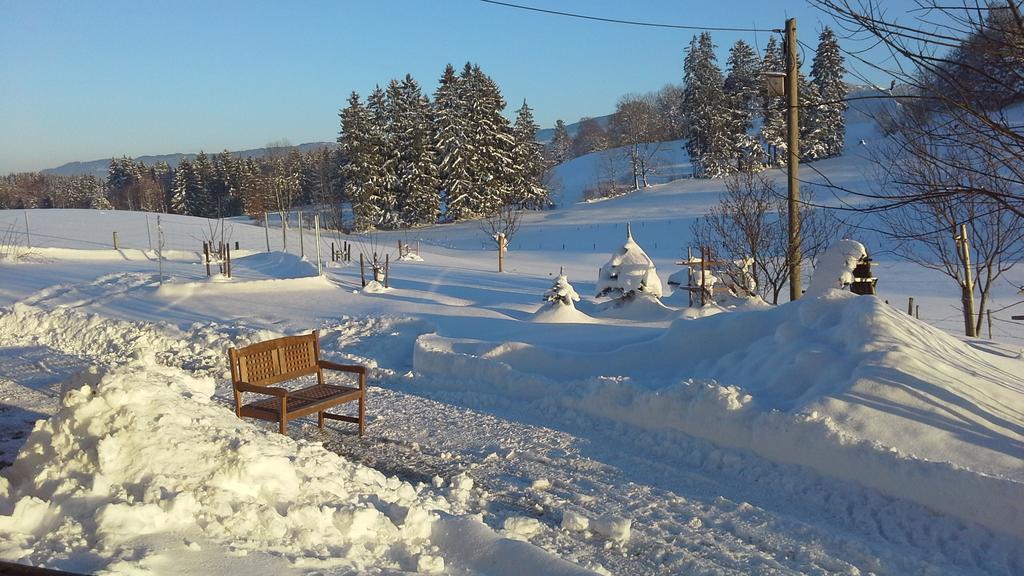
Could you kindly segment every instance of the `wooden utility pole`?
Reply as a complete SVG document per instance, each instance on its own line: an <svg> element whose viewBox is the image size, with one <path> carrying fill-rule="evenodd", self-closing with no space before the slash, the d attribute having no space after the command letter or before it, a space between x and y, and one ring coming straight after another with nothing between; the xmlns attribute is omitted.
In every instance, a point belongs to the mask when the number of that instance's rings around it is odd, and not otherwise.
<svg viewBox="0 0 1024 576"><path fill-rule="evenodd" d="M798 86L799 68L796 26L796 18L791 18L786 20L785 33L786 56L785 61L785 87L787 103L787 137L788 205L788 250L791 261L789 278L790 296L791 301L797 300L801 294L801 264L799 202L800 198L798 174L799 168L799 101Z"/></svg>
<svg viewBox="0 0 1024 576"><path fill-rule="evenodd" d="M962 286L963 292L962 299L965 324L965 335L969 337L978 337L974 320L974 284L971 271L970 250L966 224L962 224L959 233L954 239L960 251L961 260L964 266L965 278Z"/></svg>

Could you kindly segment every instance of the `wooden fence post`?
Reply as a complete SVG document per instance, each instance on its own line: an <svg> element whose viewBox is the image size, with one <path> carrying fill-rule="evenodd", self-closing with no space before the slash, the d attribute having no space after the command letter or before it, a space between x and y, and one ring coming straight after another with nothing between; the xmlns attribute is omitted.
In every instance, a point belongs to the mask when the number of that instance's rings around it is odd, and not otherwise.
<svg viewBox="0 0 1024 576"><path fill-rule="evenodd" d="M362 288L366 286L363 254L360 252L360 276Z"/></svg>
<svg viewBox="0 0 1024 576"><path fill-rule="evenodd" d="M204 261L206 269L207 276L209 277L211 276L210 263L210 258L209 247L208 242L204 241L203 244Z"/></svg>
<svg viewBox="0 0 1024 576"><path fill-rule="evenodd" d="M114 250L118 250L118 232L114 231L112 235L113 237L113 248Z"/></svg>

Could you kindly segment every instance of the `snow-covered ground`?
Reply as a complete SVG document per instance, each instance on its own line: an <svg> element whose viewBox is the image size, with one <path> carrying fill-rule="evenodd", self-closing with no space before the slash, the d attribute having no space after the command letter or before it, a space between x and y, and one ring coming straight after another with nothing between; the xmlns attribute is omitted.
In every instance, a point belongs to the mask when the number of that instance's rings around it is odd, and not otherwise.
<svg viewBox="0 0 1024 576"><path fill-rule="evenodd" d="M1024 574L1024 330L998 313L994 340L960 338L956 287L938 275L894 260L875 236L862 238L878 264L878 298L823 291L790 305L695 309L664 285L664 304L642 297L626 307L609 307L593 299L600 268L626 240L626 225L665 279L690 242L690 224L716 201L721 182L682 179L611 201L571 204L589 177L577 173L558 210L527 215L499 274L495 255L477 224L467 223L358 238L325 233L322 242L325 276L317 277L313 234L305 235L303 260L294 229L283 252L282 230L232 221L233 279L208 279L198 253L209 223L184 217L136 213L46 210L0 213L0 230L29 221L32 249L19 262L0 262L0 463L0 559L80 571L145 572L572 574L590 571L620 574ZM291 440L275 434L271 425L234 418L225 349L318 327L326 357L371 366L367 435L360 439L346 423L319 432L313 420L292 426ZM346 241L393 257L389 289L361 290L358 266L329 262L328 247ZM561 268L581 297L572 314L536 314ZM867 167L854 147L847 156L813 166L846 186L866 178ZM996 288L994 308L1014 304L1023 269ZM418 243L423 261L397 261L397 241ZM921 321L904 313L908 295L921 305ZM853 122L850 139L873 139L870 129ZM162 233L167 248L160 263L151 249ZM107 243L117 230L121 250Z"/></svg>

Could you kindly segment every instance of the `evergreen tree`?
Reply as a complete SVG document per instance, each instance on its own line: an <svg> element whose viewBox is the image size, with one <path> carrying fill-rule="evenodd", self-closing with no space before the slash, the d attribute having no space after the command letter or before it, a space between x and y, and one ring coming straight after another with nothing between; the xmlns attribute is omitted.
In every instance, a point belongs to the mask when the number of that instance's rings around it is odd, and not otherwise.
<svg viewBox="0 0 1024 576"><path fill-rule="evenodd" d="M190 199L194 194L195 178L191 163L188 160L182 159L174 173L174 178L173 189L170 207L172 213L186 215L190 215Z"/></svg>
<svg viewBox="0 0 1024 576"><path fill-rule="evenodd" d="M502 114L506 104L496 84L477 66L466 63L459 85L464 89L464 100L468 105L469 126L473 129L469 134L472 153L469 174L472 182L464 211L469 215L475 216L492 214L510 201L513 172L513 160L514 138L508 121Z"/></svg>
<svg viewBox="0 0 1024 576"><path fill-rule="evenodd" d="M377 199L382 195L379 187L381 183L378 174L382 161L380 147L374 137L370 111L361 102L358 94L353 91L348 100L349 106L341 111L341 132L338 140L346 161L342 171L344 172L346 196L351 200L356 230L366 230L378 225L384 218Z"/></svg>
<svg viewBox="0 0 1024 576"><path fill-rule="evenodd" d="M786 137L785 100L784 96L770 96L766 86L762 86L760 93L761 97L762 116L761 137L764 143L766 164L770 166L780 166L786 163L787 142ZM761 66L761 75L766 78L771 74L784 72L784 62L782 52L774 36L768 40Z"/></svg>
<svg viewBox="0 0 1024 576"><path fill-rule="evenodd" d="M395 193L397 186L394 157L394 149L390 136L387 94L378 86L368 95L366 108L368 113L368 141L370 149L374 151L376 163L369 165L368 178L369 187L364 191L364 203L368 204L372 216L372 226L377 228L392 229L397 228L399 215Z"/></svg>
<svg viewBox="0 0 1024 576"><path fill-rule="evenodd" d="M801 161L812 161L826 156L825 136L828 129L823 123L821 115L822 109L822 100L817 85L813 82L809 82L803 74L798 74L798 87L800 111L799 116L799 153Z"/></svg>
<svg viewBox="0 0 1024 576"><path fill-rule="evenodd" d="M553 285L544 294L544 299L551 306L562 306L575 308L575 302L580 301L580 297L573 287L569 282L567 277L563 272L556 278Z"/></svg>
<svg viewBox="0 0 1024 576"><path fill-rule="evenodd" d="M845 137L846 85L843 79L845 72L844 59L839 49L837 37L827 25L821 32L818 45L811 69L811 82L815 88L820 101L815 110L816 121L820 132L821 157L832 157L842 154Z"/></svg>
<svg viewBox="0 0 1024 576"><path fill-rule="evenodd" d="M730 116L723 89L723 76L716 62L715 47L708 32L703 32L691 41L684 63L684 100L689 123L686 147L697 176L711 178L723 175L733 171L730 159L732 147L728 138Z"/></svg>
<svg viewBox="0 0 1024 576"><path fill-rule="evenodd" d="M206 182L206 187L209 194L211 206L211 215L218 218L232 215L229 209L233 188L232 183L233 159L228 151L224 151L213 157L210 170L209 178Z"/></svg>
<svg viewBox="0 0 1024 576"><path fill-rule="evenodd" d="M138 208L134 195L140 179L135 161L125 155L121 158L112 158L109 165L106 183L106 194L114 208L121 209L133 210Z"/></svg>
<svg viewBox="0 0 1024 576"><path fill-rule="evenodd" d="M464 99L465 93L461 86L462 80L456 73L452 65L447 64L435 94L433 105L433 145L437 153L440 198L444 202L446 219L452 221L461 219L470 215L467 208L470 191L472 185L469 173L472 155L472 144L469 138L470 125L467 115L468 106Z"/></svg>
<svg viewBox="0 0 1024 576"><path fill-rule="evenodd" d="M162 201L160 211L165 212L169 211L174 187L174 172L166 161L159 161L154 165L153 170L154 178L160 190Z"/></svg>
<svg viewBox="0 0 1024 576"><path fill-rule="evenodd" d="M193 182L194 188L187 200L188 214L208 218L217 216L215 206L212 200L210 187L214 179L212 164L203 150L199 152L192 164Z"/></svg>
<svg viewBox="0 0 1024 576"><path fill-rule="evenodd" d="M388 104L389 159L385 164L389 173L394 174L392 195L396 198L397 224L404 226L435 223L438 218L440 202L438 191L439 180L434 150L431 141L430 106L428 100L423 96L419 83L408 74L401 83L392 80L387 92Z"/></svg>
<svg viewBox="0 0 1024 576"><path fill-rule="evenodd" d="M542 147L536 140L538 128L531 111L525 100L517 113L517 117L513 127L514 143L514 164L512 193L513 197L512 203L518 207L529 209L543 209L549 205L548 192L542 182L546 167Z"/></svg>
<svg viewBox="0 0 1024 576"><path fill-rule="evenodd" d="M250 157L240 162L239 173L239 190L238 194L242 212L254 218L262 217L269 209L266 200L262 194L263 189L261 169L255 159Z"/></svg>
<svg viewBox="0 0 1024 576"><path fill-rule="evenodd" d="M555 164L560 164L570 159L572 147L572 139L568 133L564 122L560 118L555 123L554 135L551 144L552 158Z"/></svg>
<svg viewBox="0 0 1024 576"><path fill-rule="evenodd" d="M724 84L725 97L730 109L728 135L737 169L749 168L760 164L760 147L757 139L749 134L752 124L753 114L756 109L760 87L763 82L761 75L760 62L751 46L742 40L738 40L731 48L727 64L728 71Z"/></svg>

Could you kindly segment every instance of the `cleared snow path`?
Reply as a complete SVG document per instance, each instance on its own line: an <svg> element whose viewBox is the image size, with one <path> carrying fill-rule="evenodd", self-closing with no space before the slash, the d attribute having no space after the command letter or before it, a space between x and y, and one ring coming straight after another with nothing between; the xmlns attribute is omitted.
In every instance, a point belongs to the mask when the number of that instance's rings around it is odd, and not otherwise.
<svg viewBox="0 0 1024 576"><path fill-rule="evenodd" d="M826 479L796 467L778 465L748 454L721 449L679 433L651 433L540 402L520 402L476 392L444 390L441 383L410 373L412 341L431 328L419 320L351 319L323 327L327 356L356 359L376 366L369 404L369 435L361 441L343 426L320 433L313 424L295 428L294 435L322 441L333 451L409 481L439 484L462 513L480 513L487 524L511 537L522 538L585 566L618 574L874 573L879 574L1012 574L1024 572L1024 553L1016 542L857 486ZM63 308L47 310L22 303L0 313L0 358L7 367L0 377L0 397L6 410L21 411L17 418L4 417L5 455L18 448L18 421L30 430L30 421L55 409L60 381L92 364L113 366L125 364L145 349L154 351L160 361L200 375L224 376L224 347L270 336L272 332L199 323L185 332L166 325L110 319ZM227 402L227 383L219 380L217 400Z"/></svg>

